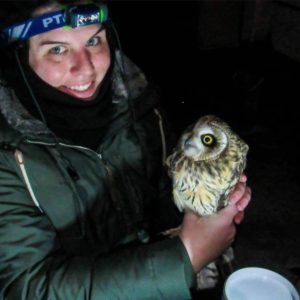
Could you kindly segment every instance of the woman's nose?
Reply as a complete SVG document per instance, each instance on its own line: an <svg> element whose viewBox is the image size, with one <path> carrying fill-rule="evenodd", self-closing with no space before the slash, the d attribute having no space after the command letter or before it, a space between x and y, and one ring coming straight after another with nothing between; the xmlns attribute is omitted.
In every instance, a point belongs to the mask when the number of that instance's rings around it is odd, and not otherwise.
<svg viewBox="0 0 300 300"><path fill-rule="evenodd" d="M87 77L92 75L94 71L94 66L91 57L91 55L88 50L84 49L81 49L81 50L74 52L72 57L71 68L70 70L73 75L81 75Z"/></svg>

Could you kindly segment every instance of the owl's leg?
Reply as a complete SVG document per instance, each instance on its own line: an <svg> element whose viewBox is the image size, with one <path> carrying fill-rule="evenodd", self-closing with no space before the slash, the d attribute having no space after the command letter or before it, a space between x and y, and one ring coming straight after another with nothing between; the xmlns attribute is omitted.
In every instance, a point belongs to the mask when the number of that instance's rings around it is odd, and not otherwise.
<svg viewBox="0 0 300 300"><path fill-rule="evenodd" d="M181 226L177 226L179 227L171 228L160 233L163 234L161 235L167 236L171 238L173 238L179 235L181 228Z"/></svg>

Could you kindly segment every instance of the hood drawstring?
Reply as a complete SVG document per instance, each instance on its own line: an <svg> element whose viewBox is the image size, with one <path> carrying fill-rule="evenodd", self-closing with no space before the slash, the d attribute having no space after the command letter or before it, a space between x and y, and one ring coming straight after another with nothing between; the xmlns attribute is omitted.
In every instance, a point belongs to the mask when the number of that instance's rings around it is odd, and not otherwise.
<svg viewBox="0 0 300 300"><path fill-rule="evenodd" d="M17 46L14 51L17 63L18 66L21 73L23 79L34 102L42 120L45 125L47 125L47 123L45 117L37 100L34 93L33 92L30 86L26 76L22 65L20 59L18 51L20 46Z"/></svg>
<svg viewBox="0 0 300 300"><path fill-rule="evenodd" d="M120 63L121 77L123 81L124 87L125 85L126 97L128 102L128 106L131 114L134 127L135 129L135 125L136 119L134 108L131 99L131 95L127 80L126 79L126 70L124 56L120 40L117 30L113 23L114 22L109 22L109 25L112 30L112 34L113 33L116 40L117 48L119 48L120 58Z"/></svg>
<svg viewBox="0 0 300 300"><path fill-rule="evenodd" d="M28 81L23 67L19 56L19 48L23 46L21 45L19 45L15 47L14 51L17 64L20 71L25 84L32 98L40 116L43 123L47 126L46 118L45 117L40 106L34 93L30 86L29 82ZM55 140L56 145L58 143L58 139L56 135L52 132L51 132Z"/></svg>
<svg viewBox="0 0 300 300"><path fill-rule="evenodd" d="M155 113L158 117L159 121L159 125L161 137L162 149L162 165L165 165L166 157L167 159L167 154L166 141L165 134L164 130L162 117L159 111L155 107L154 111Z"/></svg>
<svg viewBox="0 0 300 300"><path fill-rule="evenodd" d="M37 199L36 198L33 190L29 180L25 166L24 161L23 155L21 151L17 149L14 154L16 160L20 168L25 184L32 199L37 208L39 209L41 213L44 213Z"/></svg>

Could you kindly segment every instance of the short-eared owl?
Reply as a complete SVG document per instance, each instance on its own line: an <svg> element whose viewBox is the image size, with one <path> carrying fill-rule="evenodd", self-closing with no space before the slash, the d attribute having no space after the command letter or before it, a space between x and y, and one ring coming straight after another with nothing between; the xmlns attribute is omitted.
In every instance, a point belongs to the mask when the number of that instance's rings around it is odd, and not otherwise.
<svg viewBox="0 0 300 300"><path fill-rule="evenodd" d="M238 181L246 165L246 157L248 150L248 146L229 126L229 125L216 116L208 115L201 118L193 125L188 128L182 135L177 146L172 154L167 158L166 163L173 181L173 189L174 201L181 212L187 207L201 215L208 215L216 212L221 208L227 205L228 201L228 196Z"/></svg>

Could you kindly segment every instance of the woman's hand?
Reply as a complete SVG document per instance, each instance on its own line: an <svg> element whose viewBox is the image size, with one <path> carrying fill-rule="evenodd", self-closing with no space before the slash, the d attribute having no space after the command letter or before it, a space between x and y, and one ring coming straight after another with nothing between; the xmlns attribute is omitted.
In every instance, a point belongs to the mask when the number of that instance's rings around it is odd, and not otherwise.
<svg viewBox="0 0 300 300"><path fill-rule="evenodd" d="M244 211L248 204L251 198L251 192L250 188L246 186L247 177L243 174L230 197L229 205L213 215L200 217L195 213L189 210L186 210L179 235L189 255L193 268L196 273L200 271L204 266L215 259L226 249L230 246L234 239L236 232L235 224L240 224L244 216Z"/></svg>
<svg viewBox="0 0 300 300"><path fill-rule="evenodd" d="M236 206L231 204L221 210L216 214L202 217L191 211L186 211L184 217L179 235L187 251L195 273L199 272L202 268L219 256L222 252L230 246L234 239L236 232L234 221L234 218L239 212Z"/></svg>
<svg viewBox="0 0 300 300"><path fill-rule="evenodd" d="M246 185L247 179L246 175L242 174L239 181L236 186L232 193L230 194L229 199L230 203L236 205L237 208L239 212L237 214L234 218L234 222L237 224L241 223L244 217L244 211L245 209L248 205L251 199L251 189Z"/></svg>

